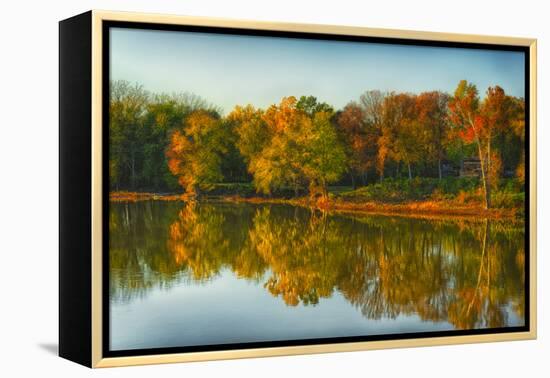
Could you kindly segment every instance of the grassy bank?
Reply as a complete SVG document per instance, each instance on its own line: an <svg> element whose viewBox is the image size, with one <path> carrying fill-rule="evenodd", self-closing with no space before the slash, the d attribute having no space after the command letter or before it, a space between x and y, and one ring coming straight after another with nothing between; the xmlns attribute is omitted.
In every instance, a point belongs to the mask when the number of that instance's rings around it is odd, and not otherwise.
<svg viewBox="0 0 550 378"><path fill-rule="evenodd" d="M419 201L413 201L400 203L362 202L352 202L339 199L330 199L327 201L314 201L309 198L305 197L291 199L273 198L228 196L223 199L230 202L262 204L262 203L283 204L347 213L357 213L387 215L396 215L412 217L433 218L447 218L451 217L470 218L489 218L493 219L516 218L521 214L521 210L517 208L494 208L486 210L479 204L460 205L446 201L435 201L431 200Z"/></svg>
<svg viewBox="0 0 550 378"><path fill-rule="evenodd" d="M484 198L477 178L445 178L441 180L433 178L416 178L411 180L405 179L387 179L382 182L365 186L355 190L345 190L334 193L334 198L356 203L369 202L379 202L389 204L400 204L419 201L438 202L444 202L455 207L462 207L481 206ZM523 185L514 179L502 179L497 188L493 189L491 197L493 208L500 209L522 208L525 201Z"/></svg>
<svg viewBox="0 0 550 378"><path fill-rule="evenodd" d="M477 179L465 178L446 178L441 180L428 178L406 179L399 180L389 179L356 189L345 186L329 187L329 198L311 198L305 193L293 198L291 191L283 190L271 196L260 195L256 193L251 183L237 183L217 184L204 193L205 198L215 198L233 202L262 203L277 203L336 211L418 216L431 216L446 217L450 216L496 218L522 217L524 205L524 192L521 184L515 180L502 180L499 186L492 192L492 208L487 210L483 208L483 196ZM191 198L181 194L164 194L144 192L110 192L110 200L116 202L132 202L146 200L160 200L164 201L187 200Z"/></svg>
<svg viewBox="0 0 550 378"><path fill-rule="evenodd" d="M168 201L186 200L188 199L185 195L179 194L166 194L162 193L142 192L118 191L108 193L110 202L134 202L151 200Z"/></svg>

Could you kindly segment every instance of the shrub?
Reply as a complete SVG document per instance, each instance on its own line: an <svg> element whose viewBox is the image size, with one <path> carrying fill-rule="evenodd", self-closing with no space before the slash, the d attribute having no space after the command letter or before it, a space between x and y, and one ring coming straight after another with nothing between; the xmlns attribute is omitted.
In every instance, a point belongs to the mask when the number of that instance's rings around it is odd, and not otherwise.
<svg viewBox="0 0 550 378"><path fill-rule="evenodd" d="M387 179L383 181L365 186L353 191L337 192L333 195L349 201L360 202L365 202L369 201L394 203L423 200L448 201L460 204L483 203L483 192L478 178L465 178L449 177L440 180L436 178L422 178L418 177L411 180L405 179ZM521 190L521 184L515 179L502 179L500 189L493 191L493 207L514 207L521 206L524 196Z"/></svg>
<svg viewBox="0 0 550 378"><path fill-rule="evenodd" d="M525 202L525 192L515 193L507 191L500 190L496 191L492 194L492 206L496 208L511 208L522 207Z"/></svg>

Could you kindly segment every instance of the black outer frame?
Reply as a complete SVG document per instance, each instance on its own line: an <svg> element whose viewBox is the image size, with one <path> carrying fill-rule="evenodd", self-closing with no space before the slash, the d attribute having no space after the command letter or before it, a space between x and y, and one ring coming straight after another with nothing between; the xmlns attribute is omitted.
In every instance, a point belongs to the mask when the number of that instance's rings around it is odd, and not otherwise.
<svg viewBox="0 0 550 378"><path fill-rule="evenodd" d="M391 38L280 31L201 26L163 24L121 21L103 21L102 25L103 47L102 73L103 145L103 197L103 214L109 214L109 179L108 175L109 141L109 126L110 36L110 28L120 28L167 31L194 32L269 37L274 37L374 43L440 47L463 48L523 52L525 57L525 71L524 75L526 111L525 115L526 125L525 152L527 160L530 155L529 151L530 139L529 101L530 87L530 60L529 47L491 44L431 41ZM434 337L526 332L530 331L530 286L529 279L530 255L529 229L530 205L529 199L530 187L530 164L526 164L525 190L527 194L525 202L525 283L524 291L525 305L525 326L463 330L387 334L364 336L340 337L239 343L175 347L119 350L113 351L109 349L110 334L109 299L109 258L104 258L102 262L103 302L102 354L104 358L194 352L295 346L352 342L428 338ZM103 251L109 251L109 237L108 222L103 221Z"/></svg>
<svg viewBox="0 0 550 378"><path fill-rule="evenodd" d="M92 238L91 233L92 205L91 190L92 186L91 163L92 146L91 142L92 54L92 11L59 22L59 356L86 366L92 367L91 246Z"/></svg>
<svg viewBox="0 0 550 378"><path fill-rule="evenodd" d="M530 172L532 165L530 160L530 84L530 47L474 43L445 42L379 37L372 37L214 27L141 23L117 21L103 21L102 28L103 35L102 58L103 73L102 124L109 125L109 27L119 27L157 30L186 31L245 35L410 45L514 51L525 53L525 66L526 136L525 141L526 163L525 242L525 326L517 327L365 336L247 343L114 351L109 351L109 258L105 253L102 262L102 306L103 330L92 330L92 292L91 271L92 251L91 218L92 200L91 196L92 178L91 164L92 146L92 11L59 22L59 270L59 356L92 368L92 333L102 332L102 357L115 357L190 352L295 346L365 341L414 339L450 336L492 334L530 331L531 308L530 302ZM108 194L108 164L109 146L108 127L103 127L102 139L103 214L108 214L109 207ZM102 247L104 252L109 249L108 224L104 218Z"/></svg>

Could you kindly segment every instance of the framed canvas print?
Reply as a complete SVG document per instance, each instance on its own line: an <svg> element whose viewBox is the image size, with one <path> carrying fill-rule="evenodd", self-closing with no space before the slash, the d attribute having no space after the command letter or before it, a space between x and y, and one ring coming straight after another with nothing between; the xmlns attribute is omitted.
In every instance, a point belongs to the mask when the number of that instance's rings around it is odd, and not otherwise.
<svg viewBox="0 0 550 378"><path fill-rule="evenodd" d="M271 23L160 15L91 11L60 22L60 356L90 367L97 367L525 339L536 338L536 41L532 39L435 33L319 25Z"/></svg>

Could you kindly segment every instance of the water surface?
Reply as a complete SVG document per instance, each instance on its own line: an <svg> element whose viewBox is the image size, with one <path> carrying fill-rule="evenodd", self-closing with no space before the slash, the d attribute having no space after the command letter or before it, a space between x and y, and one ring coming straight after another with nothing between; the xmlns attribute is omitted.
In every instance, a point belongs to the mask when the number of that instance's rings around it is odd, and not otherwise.
<svg viewBox="0 0 550 378"><path fill-rule="evenodd" d="M118 350L385 334L483 328L495 328L524 325L524 224L481 220L429 220L382 216L355 216L323 213L285 205L262 205L207 202L195 203L146 201L134 203L110 203L110 350Z"/></svg>

